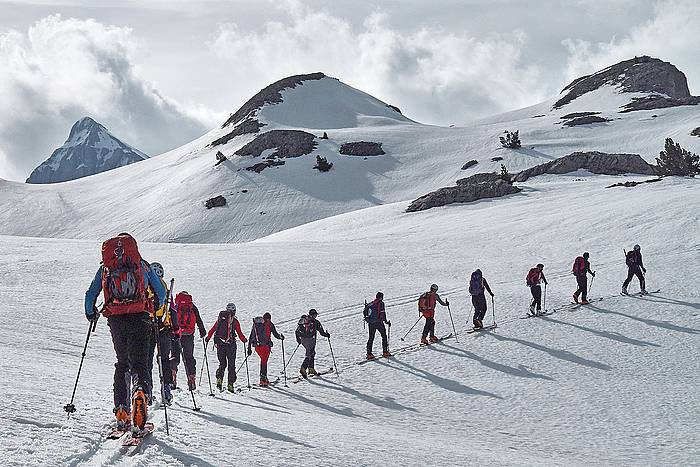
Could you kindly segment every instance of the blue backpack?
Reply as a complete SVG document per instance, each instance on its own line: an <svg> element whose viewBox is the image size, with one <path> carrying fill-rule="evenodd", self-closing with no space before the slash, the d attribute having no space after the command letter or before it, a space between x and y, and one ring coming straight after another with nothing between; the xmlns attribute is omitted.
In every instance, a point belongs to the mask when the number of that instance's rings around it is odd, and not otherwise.
<svg viewBox="0 0 700 467"><path fill-rule="evenodd" d="M481 271L477 269L477 270L472 273L469 286L469 293L472 295L479 295L484 293L483 277Z"/></svg>

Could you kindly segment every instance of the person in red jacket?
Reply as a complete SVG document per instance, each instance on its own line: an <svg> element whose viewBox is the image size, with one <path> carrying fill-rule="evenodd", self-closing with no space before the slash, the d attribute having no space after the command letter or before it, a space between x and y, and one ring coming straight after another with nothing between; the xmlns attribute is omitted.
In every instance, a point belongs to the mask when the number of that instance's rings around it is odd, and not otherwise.
<svg viewBox="0 0 700 467"><path fill-rule="evenodd" d="M254 346L261 360L260 369L260 386L265 387L269 385L267 373L267 364L273 343L271 337L271 335L280 340L284 340L284 335L277 332L275 325L271 322L271 314L266 312L263 316L254 318L252 327L248 342L248 355L252 355L252 348Z"/></svg>
<svg viewBox="0 0 700 467"><path fill-rule="evenodd" d="M425 319L425 323L422 334L421 344L429 344L438 340L435 334L435 321L434 316L436 303L439 303L444 306L449 306L449 301L445 300L444 303L437 293L438 287L436 284L431 284L430 291L423 293L419 299L419 311ZM428 342L428 335L430 336Z"/></svg>
<svg viewBox="0 0 700 467"><path fill-rule="evenodd" d="M526 277L526 285L530 288L533 299L529 308L529 314L533 316L541 314L542 289L539 283L544 282L545 288L548 283L543 272L544 266L541 262L534 267L530 269Z"/></svg>
<svg viewBox="0 0 700 467"><path fill-rule="evenodd" d="M240 340L245 344L247 340L242 332L239 321L235 318L236 310L236 305L233 303L229 303L224 311L221 311L216 322L209 331L205 341L208 343L214 335L214 343L217 349L217 357L219 361L219 366L216 371L216 385L220 392L223 388L223 376L228 366L228 381L227 390L234 393L234 384L237 379L235 363L237 347L235 334L237 334Z"/></svg>
<svg viewBox="0 0 700 467"><path fill-rule="evenodd" d="M176 383L177 369L180 363L181 353L183 355L189 390L194 390L196 387L196 361L194 357L194 340L195 324L199 330L200 337L204 338L206 331L198 309L194 304L192 300L192 296L185 291L182 291L175 296L175 310L177 313L177 321L179 325L179 330L172 346L171 366L173 386L176 387Z"/></svg>

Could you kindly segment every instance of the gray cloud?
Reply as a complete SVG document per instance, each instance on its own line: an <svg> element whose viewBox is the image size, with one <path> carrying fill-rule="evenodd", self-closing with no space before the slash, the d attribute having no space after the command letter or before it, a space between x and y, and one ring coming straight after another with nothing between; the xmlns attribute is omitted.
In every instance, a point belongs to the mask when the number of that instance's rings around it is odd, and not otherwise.
<svg viewBox="0 0 700 467"><path fill-rule="evenodd" d="M0 178L22 179L66 139L71 125L82 116L89 115L106 126L117 136L148 154L154 155L187 142L204 133L215 120L205 113L183 108L176 102L163 96L150 84L138 75L132 56L137 46L130 29L104 25L94 20L81 20L53 15L36 22L26 32L10 31L0 35L0 114L4 117L0 122Z"/></svg>

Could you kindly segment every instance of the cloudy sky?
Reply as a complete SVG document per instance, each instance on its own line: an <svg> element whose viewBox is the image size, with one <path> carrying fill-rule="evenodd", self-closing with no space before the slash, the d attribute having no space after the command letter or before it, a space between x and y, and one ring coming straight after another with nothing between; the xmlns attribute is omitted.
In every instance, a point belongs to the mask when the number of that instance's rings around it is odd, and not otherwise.
<svg viewBox="0 0 700 467"><path fill-rule="evenodd" d="M700 28L700 0L315 0L94 0L0 1L0 178L22 181L66 139L72 123L86 114L103 124L118 137L153 156L194 139L221 122L257 91L277 79L293 74L322 71L401 108L405 115L422 122L441 125L462 122L539 102L558 93L572 79L636 55L651 55L670 61L687 74L691 93L700 95L700 66L696 38Z"/></svg>

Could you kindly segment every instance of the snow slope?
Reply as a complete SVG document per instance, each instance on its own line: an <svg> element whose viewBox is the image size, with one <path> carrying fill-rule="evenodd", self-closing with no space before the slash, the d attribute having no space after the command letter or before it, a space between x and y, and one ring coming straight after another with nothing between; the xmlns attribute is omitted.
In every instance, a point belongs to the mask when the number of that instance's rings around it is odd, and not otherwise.
<svg viewBox="0 0 700 467"><path fill-rule="evenodd" d="M651 163L669 136L691 151L700 152L700 140L688 135L697 125L700 107L690 106L618 114L620 107L638 94L621 92L609 85L583 95L558 110L550 110L555 100L457 128L434 127L409 121L377 99L328 77L281 91L283 102L264 105L256 114L265 125L262 130L297 128L319 135L327 131L329 140L318 140L318 148L309 155L286 160L285 166L266 169L259 174L243 170L261 160L231 155L254 137L250 134L237 137L223 146L209 147L211 142L231 131L230 127L217 128L185 146L140 163L79 180L45 187L0 181L0 234L10 235L73 238L97 240L126 229L145 241L199 243L241 242L256 239L319 219L374 206L402 202L407 205L413 199L476 172L499 170L502 161L512 173L576 151L632 152L640 154ZM387 155L367 158L339 155L340 144L351 141L380 141ZM596 111L614 121L571 128L563 126L561 116L575 111ZM497 140L504 130L519 129L524 148L516 150L502 149ZM223 194L229 203L224 208L204 209L206 199ZM318 154L334 164L333 170L322 174L313 169ZM215 152L222 151L230 159L214 168ZM466 172L459 169L471 158L480 163ZM502 156L503 161L490 160Z"/></svg>
<svg viewBox="0 0 700 467"><path fill-rule="evenodd" d="M523 192L504 199L444 207L407 215L401 202L340 215L243 245L141 244L144 257L164 263L166 274L177 277L176 288L191 291L209 326L222 305L235 300L246 332L252 317L269 310L281 330L290 337L298 316L312 306L332 336L341 376L210 398L204 388L196 394L203 411L194 413L187 393L178 393L170 414L171 435L164 434L162 409L151 412L159 428L135 455L122 455L115 443L100 440L111 417L112 348L104 320L89 346L73 419L67 421L62 406L69 400L87 326L81 311L83 294L99 261L98 241L0 237L0 306L8 316L0 325L0 370L6 383L0 386L1 435L0 456L6 465L323 465L690 465L698 462L698 448L700 297L696 286L700 244L697 232L700 208L697 180L673 178L632 188L604 188L627 177L590 176L583 173L529 179ZM386 294L394 350L401 345L399 339L417 319L415 298L433 281L449 299L457 328L463 330L471 308L465 287L469 272L479 266L496 294L497 331L468 335L392 359L360 366L365 338L360 314L362 301L381 289ZM570 270L573 257L587 249L596 275L590 296L606 298L588 307L561 311L547 318L520 320L529 299L523 279L530 265L543 261L548 279L547 308L568 304L575 285ZM641 243L650 290L661 288L661 293L645 297L620 297L618 293L625 271L622 249ZM324 340L318 343L318 369L332 365ZM449 331L449 318L442 307L437 314L437 333ZM278 342L271 359L271 375L282 369ZM416 343L420 333L414 329L406 341ZM285 349L288 359L295 345L288 338ZM302 359L297 352L290 374ZM254 376L258 359L252 358L251 372ZM201 365L201 346L195 353Z"/></svg>

